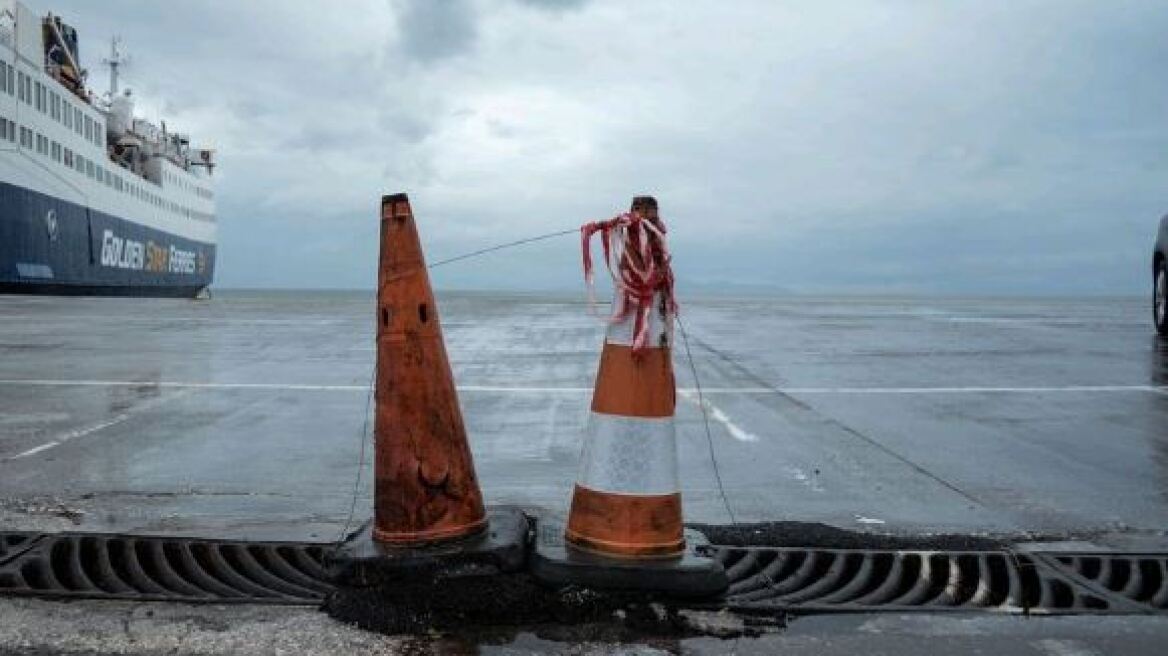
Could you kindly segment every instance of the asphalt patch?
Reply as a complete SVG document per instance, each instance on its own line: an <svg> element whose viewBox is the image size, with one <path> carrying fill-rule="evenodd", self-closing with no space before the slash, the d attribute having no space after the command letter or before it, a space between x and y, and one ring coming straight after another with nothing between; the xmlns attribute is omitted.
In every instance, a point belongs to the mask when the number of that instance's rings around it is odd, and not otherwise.
<svg viewBox="0 0 1168 656"><path fill-rule="evenodd" d="M997 550L1005 548L1011 541L989 537L954 534L918 535L895 535L853 531L819 523L788 521L725 525L703 524L688 524L687 526L704 534L712 544L729 546L788 547L842 549L970 551Z"/></svg>
<svg viewBox="0 0 1168 656"><path fill-rule="evenodd" d="M681 601L646 593L600 591L572 586L552 587L544 585L525 572L485 577L466 577L430 582L403 582L386 586L340 588L325 599L322 609L335 619L366 630L390 635L448 633L466 636L469 632L507 634L540 626L542 630L570 626L594 639L612 639L622 635L682 637L704 635L750 635L758 630L749 626L711 628L707 618L696 618Z"/></svg>

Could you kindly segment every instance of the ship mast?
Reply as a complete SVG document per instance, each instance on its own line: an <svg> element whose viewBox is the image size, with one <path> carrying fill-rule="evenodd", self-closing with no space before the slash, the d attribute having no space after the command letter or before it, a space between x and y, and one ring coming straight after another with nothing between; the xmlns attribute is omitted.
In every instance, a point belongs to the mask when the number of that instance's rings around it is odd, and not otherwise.
<svg viewBox="0 0 1168 656"><path fill-rule="evenodd" d="M117 96L119 88L118 81L119 70L120 66L128 62L128 57L123 56L120 49L121 41L120 37L114 37L111 39L110 50L110 55L101 62L110 69L109 83L110 81L109 97L111 100Z"/></svg>

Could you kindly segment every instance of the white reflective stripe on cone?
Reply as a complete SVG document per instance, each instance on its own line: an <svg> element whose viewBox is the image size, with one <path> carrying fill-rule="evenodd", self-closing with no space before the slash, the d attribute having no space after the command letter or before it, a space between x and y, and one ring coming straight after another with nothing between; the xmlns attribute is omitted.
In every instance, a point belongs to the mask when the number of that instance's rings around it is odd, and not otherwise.
<svg viewBox="0 0 1168 656"><path fill-rule="evenodd" d="M649 314L648 347L662 347L661 335L665 335L665 345L671 346L673 342L673 324L671 314L667 322L660 309L661 293L654 295L653 310ZM606 333L606 339L608 343L627 346L632 346L636 315L635 311L620 321L610 324Z"/></svg>
<svg viewBox="0 0 1168 656"><path fill-rule="evenodd" d="M592 412L587 423L581 468L577 483L592 490L611 493L637 495L655 495L676 493L680 490L674 422L673 418L633 418Z"/></svg>

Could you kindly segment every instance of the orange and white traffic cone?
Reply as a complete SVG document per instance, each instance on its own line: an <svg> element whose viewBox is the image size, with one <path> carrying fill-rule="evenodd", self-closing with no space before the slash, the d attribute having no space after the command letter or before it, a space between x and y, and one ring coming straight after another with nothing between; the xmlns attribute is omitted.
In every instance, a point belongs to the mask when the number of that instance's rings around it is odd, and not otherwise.
<svg viewBox="0 0 1168 656"><path fill-rule="evenodd" d="M458 538L483 530L486 517L419 238L407 195L397 194L382 198L381 247L378 285L376 413L375 418L375 518L372 539L386 545L414 545Z"/></svg>
<svg viewBox="0 0 1168 656"><path fill-rule="evenodd" d="M663 223L658 215L656 201L650 197L636 197L630 211L611 220L585 225L582 229L586 276L591 290L590 237L599 232L614 286L613 313L602 351L585 437L581 464L565 532L566 541L577 548L619 558L667 558L681 556L685 550L674 419L676 392L671 357L674 313L673 282Z"/></svg>

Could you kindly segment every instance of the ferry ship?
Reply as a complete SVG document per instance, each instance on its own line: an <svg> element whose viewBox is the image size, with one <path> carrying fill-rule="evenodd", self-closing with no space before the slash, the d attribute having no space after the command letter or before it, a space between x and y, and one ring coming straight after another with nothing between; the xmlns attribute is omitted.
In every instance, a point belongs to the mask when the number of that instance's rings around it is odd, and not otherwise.
<svg viewBox="0 0 1168 656"><path fill-rule="evenodd" d="M80 66L77 32L53 13L40 18L17 0L0 0L0 293L20 293L196 297L206 293L214 274L217 229L212 175L215 167L213 150L193 148L188 136L135 117L131 91L118 88L118 71L123 61L115 38L105 64L110 68L110 88L105 96L97 96L86 87L87 71Z"/></svg>

